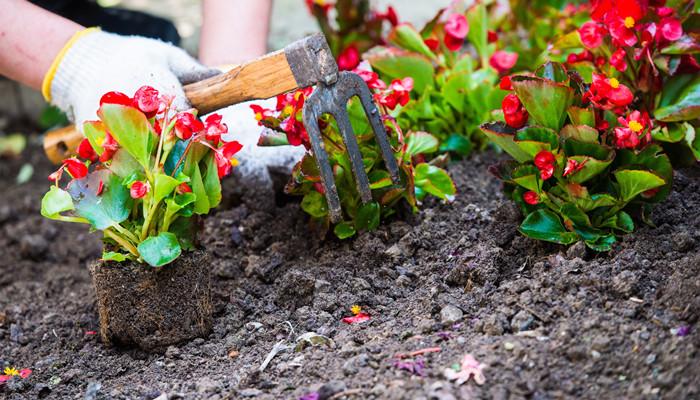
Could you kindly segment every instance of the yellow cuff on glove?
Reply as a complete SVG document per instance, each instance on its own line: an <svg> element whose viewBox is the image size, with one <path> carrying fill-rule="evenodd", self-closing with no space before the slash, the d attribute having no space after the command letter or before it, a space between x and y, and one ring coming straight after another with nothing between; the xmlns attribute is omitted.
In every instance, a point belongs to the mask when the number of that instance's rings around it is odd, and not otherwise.
<svg viewBox="0 0 700 400"><path fill-rule="evenodd" d="M61 62L70 48L80 39L85 36L95 32L100 31L100 27L91 27L77 32L73 35L59 52L53 61L49 69L45 75L42 84L42 94L47 102L51 102L51 84L58 68Z"/></svg>

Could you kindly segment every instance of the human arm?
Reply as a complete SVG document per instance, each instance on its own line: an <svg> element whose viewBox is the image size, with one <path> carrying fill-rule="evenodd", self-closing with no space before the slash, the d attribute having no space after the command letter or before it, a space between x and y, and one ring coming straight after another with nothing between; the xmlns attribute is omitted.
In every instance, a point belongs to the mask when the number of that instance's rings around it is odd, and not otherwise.
<svg viewBox="0 0 700 400"><path fill-rule="evenodd" d="M212 66L216 65L237 64L250 60L265 54L267 47L267 41L272 4L272 0L203 0L203 21L200 40L199 58L202 63Z"/></svg>

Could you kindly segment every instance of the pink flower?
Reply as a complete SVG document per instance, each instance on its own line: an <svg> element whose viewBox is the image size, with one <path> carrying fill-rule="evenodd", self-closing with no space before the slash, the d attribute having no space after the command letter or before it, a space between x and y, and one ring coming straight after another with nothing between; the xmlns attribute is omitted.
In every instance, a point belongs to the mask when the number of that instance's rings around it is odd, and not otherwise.
<svg viewBox="0 0 700 400"><path fill-rule="evenodd" d="M360 61L360 54L358 49L355 44L351 44L351 45L344 49L338 56L338 68L342 71L346 70L350 71L354 69L359 65Z"/></svg>
<svg viewBox="0 0 700 400"><path fill-rule="evenodd" d="M644 135L644 132L650 130L650 122L648 116L637 111L633 111L625 118L619 117L618 122L622 125L614 129L615 141L616 148L634 148L639 145L641 136ZM648 140L651 138L645 138Z"/></svg>
<svg viewBox="0 0 700 400"><path fill-rule="evenodd" d="M130 196L134 199L140 199L144 197L150 190L150 184L147 182L140 181L136 181L131 184L130 190Z"/></svg>
<svg viewBox="0 0 700 400"><path fill-rule="evenodd" d="M524 126L527 122L529 115L516 94L512 93L506 95L502 102L502 108L505 121L510 127L518 129Z"/></svg>
<svg viewBox="0 0 700 400"><path fill-rule="evenodd" d="M456 51L460 49L469 31L469 26L466 17L462 14L455 13L450 16L444 26L445 36L444 41L447 48L452 51Z"/></svg>
<svg viewBox="0 0 700 400"><path fill-rule="evenodd" d="M413 88L414 83L413 78L409 77L401 79L397 79L391 82L388 91L379 94L375 96L378 102L391 110L395 109L397 105L405 106L410 99L410 92Z"/></svg>
<svg viewBox="0 0 700 400"><path fill-rule="evenodd" d="M266 120L274 119L274 114L273 110L264 108L257 104L253 104L249 106L253 111L255 113L255 117L258 123L261 127Z"/></svg>
<svg viewBox="0 0 700 400"><path fill-rule="evenodd" d="M151 86L143 86L137 90L133 98L133 105L146 115L147 118L151 118L158 113L161 101L160 99L159 92Z"/></svg>
<svg viewBox="0 0 700 400"><path fill-rule="evenodd" d="M477 385L483 385L485 381L483 370L487 367L480 363L470 354L466 354L462 359L459 371L455 371L454 369L450 368L444 370L444 374L447 379L451 381L455 381L456 385L461 385L467 382L472 377Z"/></svg>
<svg viewBox="0 0 700 400"><path fill-rule="evenodd" d="M606 31L604 27L597 23L593 21L589 21L584 23L578 31L581 41L586 48L590 49L594 49L598 47L602 44Z"/></svg>
<svg viewBox="0 0 700 400"><path fill-rule="evenodd" d="M516 53L499 50L498 49L491 57L488 63L500 73L506 72L515 66L518 59L518 54Z"/></svg>
<svg viewBox="0 0 700 400"><path fill-rule="evenodd" d="M370 89L375 89L382 90L386 89L386 83L380 79L377 73L372 71L369 71L361 69L356 69L354 72L360 76L367 84Z"/></svg>
<svg viewBox="0 0 700 400"><path fill-rule="evenodd" d="M110 133L106 132L105 138L102 144L103 152L100 156L99 161L104 163L112 159L112 158L119 148L119 145Z"/></svg>
<svg viewBox="0 0 700 400"><path fill-rule="evenodd" d="M226 142L221 148L215 150L214 154L219 178L226 176L231 172L233 166L237 165L238 161L233 156L242 149L242 145L238 141Z"/></svg>
<svg viewBox="0 0 700 400"><path fill-rule="evenodd" d="M585 161L581 163L573 159L568 159L562 175L563 176L565 177L571 174L573 174L579 171L584 167L585 163Z"/></svg>
<svg viewBox="0 0 700 400"><path fill-rule="evenodd" d="M626 57L626 52L624 48L620 47L611 55L610 60L610 64L618 70L618 71L623 72L627 69L627 65L625 57Z"/></svg>
<svg viewBox="0 0 700 400"><path fill-rule="evenodd" d="M674 41L679 39L683 34L683 30L680 21L675 18L670 17L664 18L659 22L659 30L662 37L668 41Z"/></svg>
<svg viewBox="0 0 700 400"><path fill-rule="evenodd" d="M228 128L226 124L221 122L223 117L219 114L211 114L206 118L205 123L205 139L212 141L216 146L220 142L222 134L226 134L228 132Z"/></svg>

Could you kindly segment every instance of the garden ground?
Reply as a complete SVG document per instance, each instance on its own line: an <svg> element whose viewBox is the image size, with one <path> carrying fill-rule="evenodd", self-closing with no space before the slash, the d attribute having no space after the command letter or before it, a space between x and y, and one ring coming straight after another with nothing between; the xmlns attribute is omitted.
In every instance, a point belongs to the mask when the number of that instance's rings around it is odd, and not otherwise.
<svg viewBox="0 0 700 400"><path fill-rule="evenodd" d="M0 364L33 369L31 377L10 381L0 392L9 399L38 398L170 398L217 399L232 398L293 399L320 389L322 398L379 399L524 398L694 398L700 395L700 335L697 329L700 304L700 171L697 167L676 173L673 193L651 215L656 227L642 226L634 236L628 236L609 254L596 254L578 245L568 249L523 238L516 231L519 212L503 199L498 181L486 169L500 157L491 152L449 166L460 194L452 205L430 200L422 212L404 222L396 220L350 241L318 241L309 234L307 218L293 200L237 186L235 177L225 181L225 203L204 222L203 246L210 252L216 321L211 336L168 349L165 355L105 347L98 339L98 318L87 264L101 255L99 238L84 227L44 220L39 214L40 199L48 184L45 177L51 170L34 137L22 160L0 160L0 183L3 188L0 222ZM480 386L471 381L459 386L445 379L443 371L461 360L468 353L484 364L485 383ZM424 377L393 367L397 354L435 347L441 351L423 354ZM329 337L334 343L294 351L295 338L311 331ZM340 321L356 303L373 316L369 322L350 325ZM15 176L24 161L35 163L35 174L29 183L15 185ZM275 346L282 349L259 371Z"/></svg>

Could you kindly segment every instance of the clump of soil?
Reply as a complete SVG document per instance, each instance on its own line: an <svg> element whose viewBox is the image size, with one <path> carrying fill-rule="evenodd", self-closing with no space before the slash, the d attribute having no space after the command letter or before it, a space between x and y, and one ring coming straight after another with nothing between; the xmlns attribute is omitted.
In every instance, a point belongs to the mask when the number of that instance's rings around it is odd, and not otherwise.
<svg viewBox="0 0 700 400"><path fill-rule="evenodd" d="M135 262L96 262L89 265L89 269L95 289L100 325L101 338L106 344L126 346L136 345L146 351L164 351L167 346L175 344L198 337L206 337L212 329L212 308L210 288L210 272L207 254L203 250L185 253L173 262L161 268L151 268Z"/></svg>
<svg viewBox="0 0 700 400"><path fill-rule="evenodd" d="M404 221L396 220L350 241L318 241L309 233L307 220L295 202L262 200L231 180L226 182L229 201L205 221L204 244L211 258L214 324L209 337L170 347L163 355L107 347L91 332L99 327L95 299L86 264L99 256L99 240L82 227L42 220L38 208L50 169L36 147L25 156L37 161L36 175L28 185L12 186L19 162L0 161L0 182L4 188L0 221L0 364L34 369L29 379L10 381L2 395L12 399L45 397L58 398L155 398L162 395L192 399L254 398L259 399L293 399L316 390L325 398L371 399L544 398L695 398L700 396L698 313L700 309L700 174L697 167L676 173L673 194L653 211L654 227L642 225L607 254L597 254L579 245L567 248L526 239L515 231L521 215L501 194L499 182L485 171L501 157L489 151L448 167L460 193L452 205L429 200L421 213ZM480 386L471 381L459 386L445 378L444 371L467 354L484 364L485 383ZM441 351L422 354L423 377L395 367L396 355L436 346ZM367 323L349 325L341 322L355 303L373 316ZM312 331L334 341L297 348L297 337Z"/></svg>

